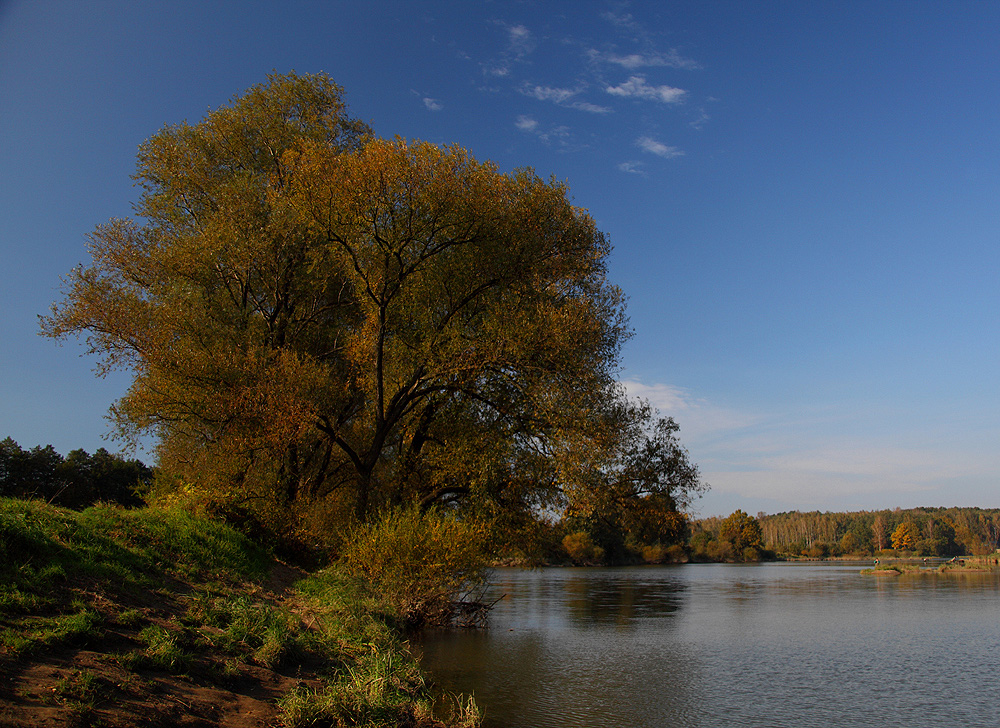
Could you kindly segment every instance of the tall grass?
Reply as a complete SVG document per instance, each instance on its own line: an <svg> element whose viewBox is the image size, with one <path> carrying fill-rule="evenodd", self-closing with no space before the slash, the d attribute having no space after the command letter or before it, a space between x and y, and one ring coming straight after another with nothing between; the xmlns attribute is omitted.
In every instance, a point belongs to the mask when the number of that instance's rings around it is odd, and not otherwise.
<svg viewBox="0 0 1000 728"><path fill-rule="evenodd" d="M284 727L291 728L319 725L398 726L443 726L435 717L434 697L406 643L400 637L394 600L367 588L359 578L338 567L331 567L298 583L299 593L305 601L313 629L324 644L331 646L333 670L325 687L319 690L303 688L288 694L280 703ZM471 728L480 724L481 716L474 700L454 697L446 702L446 724L455 728Z"/></svg>

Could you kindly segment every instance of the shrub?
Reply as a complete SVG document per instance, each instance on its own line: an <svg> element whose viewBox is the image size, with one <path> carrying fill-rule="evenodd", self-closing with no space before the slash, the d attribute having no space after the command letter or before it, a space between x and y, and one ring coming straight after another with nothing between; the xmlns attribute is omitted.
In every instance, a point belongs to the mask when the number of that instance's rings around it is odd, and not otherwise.
<svg viewBox="0 0 1000 728"><path fill-rule="evenodd" d="M642 558L645 563L655 564L670 563L681 563L687 561L687 555L682 546L678 544L674 544L667 546L658 543L651 545L644 545L639 548Z"/></svg>
<svg viewBox="0 0 1000 728"><path fill-rule="evenodd" d="M656 564L663 563L667 558L667 548L660 544L641 546L641 552L643 560L647 563Z"/></svg>
<svg viewBox="0 0 1000 728"><path fill-rule="evenodd" d="M706 548L706 553L708 557L714 561L725 562L734 561L735 559L732 543L728 541L714 541L709 542Z"/></svg>
<svg viewBox="0 0 1000 728"><path fill-rule="evenodd" d="M595 545L589 533L581 531L566 535L562 542L563 547L569 557L576 565L588 565L602 562L605 550L599 546Z"/></svg>
<svg viewBox="0 0 1000 728"><path fill-rule="evenodd" d="M801 552L804 556L815 559L819 559L826 558L829 554L830 549L827 543L816 541L809 547Z"/></svg>
<svg viewBox="0 0 1000 728"><path fill-rule="evenodd" d="M485 585L488 569L488 556L482 547L483 535L477 528L453 515L434 512L422 513L414 509L394 509L383 514L379 519L356 528L341 555L343 564L391 603L397 614L408 627L447 623L453 617L457 602L467 601Z"/></svg>

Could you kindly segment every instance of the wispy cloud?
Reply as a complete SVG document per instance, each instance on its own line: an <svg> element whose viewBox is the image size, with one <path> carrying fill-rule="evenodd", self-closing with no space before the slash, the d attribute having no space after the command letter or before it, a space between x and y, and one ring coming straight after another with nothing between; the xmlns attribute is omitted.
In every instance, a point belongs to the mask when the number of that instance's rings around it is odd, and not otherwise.
<svg viewBox="0 0 1000 728"><path fill-rule="evenodd" d="M689 436L700 440L711 439L720 433L730 433L739 432L762 421L762 417L741 412L713 404L707 400L696 396L684 388L662 383L648 384L632 379L621 381L629 396L646 400L664 415L672 417L682 426L682 431Z"/></svg>
<svg viewBox="0 0 1000 728"><path fill-rule="evenodd" d="M539 128L539 122L530 116L519 115L515 123L516 128L524 132L534 133Z"/></svg>
<svg viewBox="0 0 1000 728"><path fill-rule="evenodd" d="M646 400L655 407L668 414L680 410L688 410L696 406L696 402L686 390L676 386L660 383L649 385L636 380L622 380L621 382L629 396Z"/></svg>
<svg viewBox="0 0 1000 728"><path fill-rule="evenodd" d="M530 116L526 115L519 115L515 122L515 127L522 132L534 135L542 141L546 143L554 143L565 149L569 146L570 132L569 127L563 125L554 127L544 128L537 120Z"/></svg>
<svg viewBox="0 0 1000 728"><path fill-rule="evenodd" d="M535 47L534 37L529 29L523 25L505 25L508 36L509 49L518 56L523 56L532 52Z"/></svg>
<svg viewBox="0 0 1000 728"><path fill-rule="evenodd" d="M656 140L648 136L644 136L636 140L636 145L644 151L666 159L682 156L684 152L676 147L670 146Z"/></svg>
<svg viewBox="0 0 1000 728"><path fill-rule="evenodd" d="M648 66L653 67L666 67L687 70L701 69L701 65L692 59L681 56L674 48L665 54L661 53L644 54L637 56L633 54L620 57L613 57L608 60L628 68L632 68Z"/></svg>
<svg viewBox="0 0 1000 728"><path fill-rule="evenodd" d="M588 55L592 61L601 62L618 66L630 70L647 67L665 67L686 70L693 70L701 68L700 64L693 60L682 57L674 48L666 53L656 52L621 54L611 52L605 53L595 50L589 51Z"/></svg>
<svg viewBox="0 0 1000 728"><path fill-rule="evenodd" d="M603 18L619 28L638 35L645 34L645 32L641 25L636 21L630 13L618 13L614 11L609 11L602 14Z"/></svg>
<svg viewBox="0 0 1000 728"><path fill-rule="evenodd" d="M585 101L574 99L586 89L582 88L564 88L535 85L526 82L519 90L522 94L541 101L549 101L565 107L590 113L604 114L611 113L612 109Z"/></svg>
<svg viewBox="0 0 1000 728"><path fill-rule="evenodd" d="M431 111L440 111L443 109L443 105L437 100L429 97L425 97L422 99L426 108Z"/></svg>
<svg viewBox="0 0 1000 728"><path fill-rule="evenodd" d="M570 108L590 113L601 114L612 113L613 110L609 107L597 105L589 102L577 101L570 104Z"/></svg>
<svg viewBox="0 0 1000 728"><path fill-rule="evenodd" d="M695 129L699 130L703 129L706 124L711 118L703 107L697 110L697 117L689 122L689 126Z"/></svg>
<svg viewBox="0 0 1000 728"><path fill-rule="evenodd" d="M522 61L533 52L536 46L536 42L533 34L526 26L519 24L512 25L498 21L498 25L503 28L507 38L506 48L499 59L486 63L482 67L485 74L498 78L504 78L511 75L514 64Z"/></svg>
<svg viewBox="0 0 1000 728"><path fill-rule="evenodd" d="M645 172L643 169L644 164L640 161L625 161L617 165L618 170L626 173L642 175L645 176Z"/></svg>
<svg viewBox="0 0 1000 728"><path fill-rule="evenodd" d="M736 504L740 498L767 498L780 510L851 510L893 507L902 503L937 505L936 499L947 495L950 485L958 481L966 483L992 482L998 465L996 456L984 460L980 454L921 446L914 442L897 441L890 435L874 439L846 435L838 437L817 430L807 421L768 428L756 437L722 432L712 446L696 446L704 475L718 493Z"/></svg>
<svg viewBox="0 0 1000 728"><path fill-rule="evenodd" d="M629 78L629 80L617 86L609 86L605 89L607 93L618 96L652 100L664 103L681 103L687 91L667 85L653 86L648 84L644 76L638 75Z"/></svg>
<svg viewBox="0 0 1000 728"><path fill-rule="evenodd" d="M629 13L611 11L602 14L603 18L614 26L629 43L640 46L644 51L637 53L624 53L591 51L593 60L599 60L630 69L645 67L667 67L688 70L701 68L700 64L693 60L682 56L674 47L665 52L656 49L656 44L653 36L645 26Z"/></svg>
<svg viewBox="0 0 1000 728"><path fill-rule="evenodd" d="M533 98L543 101L552 101L556 103L564 103L578 94L579 90L575 89L561 88L525 84L521 89L522 93Z"/></svg>
<svg viewBox="0 0 1000 728"><path fill-rule="evenodd" d="M681 440L712 489L702 504L695 507L704 515L727 514L740 507L751 512L762 509L772 512L787 510L851 510L889 508L899 505L984 505L971 502L955 503L951 495L956 483L961 483L966 491L982 493L983 502L995 502L995 475L1000 469L1000 452L982 445L997 433L983 432L982 441L953 443L924 427L912 429L869 423L870 413L861 414L845 407L753 413L725 407L677 386L628 380L622 382L630 396L642 397L679 423Z"/></svg>
<svg viewBox="0 0 1000 728"><path fill-rule="evenodd" d="M616 3L616 10L602 15L607 24L600 29L602 41L544 34L527 24L500 19L492 21L494 50L491 58L482 60L481 67L485 80L481 90L488 93L519 97L521 101L514 100L510 113L515 129L558 147L563 151L578 151L636 139L644 127L632 126L632 133L627 132L637 105L625 104L621 100L648 102L682 108L685 113L674 122L700 128L707 116L697 114L701 103L687 90L663 83L655 74L666 72L645 69L697 69L699 64L672 47L662 45L662 35L648 29ZM574 122L572 128L564 124L570 120L542 111L530 102L539 102L589 115L608 116L615 113L619 129L596 129L584 119ZM644 153L667 159L684 155L681 149L645 135L633 143ZM615 163L621 173L643 175L647 172L636 152L620 148ZM436 112L443 103L428 95L427 108ZM542 49L546 56L546 64L533 62Z"/></svg>

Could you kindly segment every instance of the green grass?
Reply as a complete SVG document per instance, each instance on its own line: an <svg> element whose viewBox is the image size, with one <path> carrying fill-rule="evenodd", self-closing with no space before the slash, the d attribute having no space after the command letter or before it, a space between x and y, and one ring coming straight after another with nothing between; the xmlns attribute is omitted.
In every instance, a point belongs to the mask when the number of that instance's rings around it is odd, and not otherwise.
<svg viewBox="0 0 1000 728"><path fill-rule="evenodd" d="M161 583L164 576L192 579L228 578L233 579L261 577L269 564L269 554L232 529L177 510L147 509L127 510L112 506L96 506L79 513L36 501L0 499L0 543L5 546L4 558L0 560L0 613L36 611L60 600L60 586L66 582L68 574L135 588Z"/></svg>
<svg viewBox="0 0 1000 728"><path fill-rule="evenodd" d="M279 703L282 715L282 725L291 728L318 725L358 725L371 726L432 725L433 699L416 662L399 635L396 618L388 604L367 592L357 580L336 569L329 569L312 576L297 585L311 617L307 641L313 649L326 655L326 663L330 668L325 687L320 689L301 688L285 696Z"/></svg>
<svg viewBox="0 0 1000 728"><path fill-rule="evenodd" d="M96 706L108 697L108 686L96 675L88 670L74 670L73 672L58 680L52 688L48 699L61 706L69 725L101 725L99 721L92 720Z"/></svg>
<svg viewBox="0 0 1000 728"><path fill-rule="evenodd" d="M208 636L203 633L202 639L232 655L241 657L268 668L275 668L289 655L309 652L297 630L297 619L287 611L278 609L241 594L219 595L206 591L195 595L192 599L184 619L188 624L203 624L221 631Z"/></svg>
<svg viewBox="0 0 1000 728"><path fill-rule="evenodd" d="M0 626L0 644L6 652L16 657L54 646L73 643L82 644L93 641L100 636L100 626L103 620L97 612L87 608L83 608L52 616L32 616L17 620L10 626Z"/></svg>
<svg viewBox="0 0 1000 728"><path fill-rule="evenodd" d="M139 637L146 646L145 650L140 659L134 665L176 673L184 673L189 669L193 656L180 645L184 638L183 634L155 625L150 625L140 632Z"/></svg>
<svg viewBox="0 0 1000 728"><path fill-rule="evenodd" d="M286 694L278 703L281 724L287 728L324 725L391 726L442 726L434 716L435 698L401 635L401 619L393 604L338 568L331 568L299 581L291 601L268 603L258 585L274 565L269 553L228 527L178 511L97 506L78 513L38 502L0 499L0 654L28 661L55 650L80 645L98 651L107 636L116 636L119 652L107 656L107 662L126 669L139 680L144 672L164 672L221 686L229 684L251 666L312 676L306 685ZM94 710L103 684L114 690L107 677L76 671L56 684L52 697L67 710L83 716ZM474 701L452 698L447 725L459 728L478 725L481 719Z"/></svg>
<svg viewBox="0 0 1000 728"><path fill-rule="evenodd" d="M0 649L16 656L74 641L85 642L100 637L101 616L78 594L91 592L87 584L103 590L109 585L123 593L163 584L167 578L203 580L222 578L237 580L263 576L269 564L268 554L232 529L179 511L151 509L128 510L110 506L96 506L79 513L37 501L0 499L0 544L4 550L0 562ZM126 620L142 619L133 611Z"/></svg>

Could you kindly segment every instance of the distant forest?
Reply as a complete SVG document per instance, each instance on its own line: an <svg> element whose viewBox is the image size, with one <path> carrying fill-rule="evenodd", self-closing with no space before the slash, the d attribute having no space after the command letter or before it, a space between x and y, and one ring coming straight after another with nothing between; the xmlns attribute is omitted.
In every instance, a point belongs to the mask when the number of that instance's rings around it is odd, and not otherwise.
<svg viewBox="0 0 1000 728"><path fill-rule="evenodd" d="M139 460L123 458L100 447L93 455L81 449L72 450L65 458L50 445L22 449L11 437L0 440L0 497L33 498L69 508L81 509L98 502L116 503L127 507L143 505L143 494L153 480L153 470Z"/></svg>
<svg viewBox="0 0 1000 728"><path fill-rule="evenodd" d="M844 556L875 556L890 553L926 557L946 557L966 554L979 555L995 552L1000 542L1000 510L965 507L940 508L922 507L909 509L831 513L811 512L788 512L771 515L760 513L755 519L760 528L760 541L764 551L775 556L821 558ZM691 547L693 555L716 560L727 560L728 541L720 535L727 518L707 518L692 523Z"/></svg>

